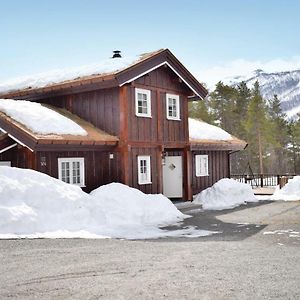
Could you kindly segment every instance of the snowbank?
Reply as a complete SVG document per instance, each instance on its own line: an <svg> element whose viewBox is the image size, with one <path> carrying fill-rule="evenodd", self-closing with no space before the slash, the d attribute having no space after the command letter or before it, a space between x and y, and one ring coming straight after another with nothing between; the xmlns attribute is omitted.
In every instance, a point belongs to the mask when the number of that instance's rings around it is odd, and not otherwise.
<svg viewBox="0 0 300 300"><path fill-rule="evenodd" d="M147 195L139 191L117 183L110 184L97 189L90 194L84 193L79 187L67 184L59 180L38 172L31 170L6 167L0 167L0 238L35 238L39 237L56 238L71 238L75 237L88 238L99 238L108 237L133 239L144 238L154 238L170 236L187 236L192 237L212 234L207 231L197 230L191 227L179 230L170 231L162 230L160 226L174 224L188 217L180 212L169 199L161 195Z"/></svg>
<svg viewBox="0 0 300 300"><path fill-rule="evenodd" d="M220 180L211 187L199 193L196 197L193 203L198 204L202 204L203 209L208 210L216 210L229 209L238 206L247 202L256 202L258 201L255 197L253 192L251 186L243 183L241 183L232 179L225 178Z"/></svg>
<svg viewBox="0 0 300 300"><path fill-rule="evenodd" d="M189 119L189 136L191 139L202 140L232 140L232 136L229 133L222 129L216 126L214 126L202 121L190 118Z"/></svg>
<svg viewBox="0 0 300 300"><path fill-rule="evenodd" d="M160 194L145 194L138 190L119 183L112 183L107 185L102 186L91 192L91 195L98 201L97 206L104 208L106 216L110 225L138 224L153 225L166 225L171 223L175 223L182 220L182 215L169 199Z"/></svg>
<svg viewBox="0 0 300 300"><path fill-rule="evenodd" d="M291 179L288 182L282 189L279 189L279 187L277 187L274 193L270 198L270 200L274 200L293 201L299 201L300 199L300 176L296 176Z"/></svg>
<svg viewBox="0 0 300 300"><path fill-rule="evenodd" d="M84 129L74 122L66 117L38 103L27 101L22 100L0 99L0 110L13 119L18 122L22 124L35 133L40 134L59 134L82 135L87 135L87 133Z"/></svg>

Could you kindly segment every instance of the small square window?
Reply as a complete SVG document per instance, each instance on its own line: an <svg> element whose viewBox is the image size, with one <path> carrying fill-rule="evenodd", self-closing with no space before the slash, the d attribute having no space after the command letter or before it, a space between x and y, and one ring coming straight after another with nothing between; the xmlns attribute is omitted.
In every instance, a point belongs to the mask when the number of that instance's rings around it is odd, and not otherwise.
<svg viewBox="0 0 300 300"><path fill-rule="evenodd" d="M178 95L168 94L166 94L166 103L167 119L172 120L180 120L180 99Z"/></svg>
<svg viewBox="0 0 300 300"><path fill-rule="evenodd" d="M143 184L147 184L151 183L151 169L150 156L138 156L138 182L141 186Z"/></svg>
<svg viewBox="0 0 300 300"><path fill-rule="evenodd" d="M149 90L135 88L135 98L136 112L136 116L143 117L151 117L151 91Z"/></svg>
<svg viewBox="0 0 300 300"><path fill-rule="evenodd" d="M84 158L58 158L58 163L59 179L65 182L83 187L85 183L84 180Z"/></svg>
<svg viewBox="0 0 300 300"><path fill-rule="evenodd" d="M209 176L208 169L208 155L195 155L195 160L196 176L198 177L205 176Z"/></svg>

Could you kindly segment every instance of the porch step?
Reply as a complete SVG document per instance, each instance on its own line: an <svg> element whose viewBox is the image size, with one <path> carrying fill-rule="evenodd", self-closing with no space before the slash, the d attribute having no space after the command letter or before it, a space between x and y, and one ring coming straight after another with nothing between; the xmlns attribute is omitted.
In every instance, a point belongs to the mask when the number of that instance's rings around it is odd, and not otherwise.
<svg viewBox="0 0 300 300"><path fill-rule="evenodd" d="M253 190L255 195L273 195L274 191L275 191L275 187L254 187Z"/></svg>

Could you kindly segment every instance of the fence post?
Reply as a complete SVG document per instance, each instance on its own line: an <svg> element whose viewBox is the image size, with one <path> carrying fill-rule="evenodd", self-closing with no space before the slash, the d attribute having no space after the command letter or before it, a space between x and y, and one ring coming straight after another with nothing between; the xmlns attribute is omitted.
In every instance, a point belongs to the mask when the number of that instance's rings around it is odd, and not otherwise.
<svg viewBox="0 0 300 300"><path fill-rule="evenodd" d="M277 185L280 185L280 175L277 175Z"/></svg>
<svg viewBox="0 0 300 300"><path fill-rule="evenodd" d="M244 176L245 184L247 184L247 176L248 175Z"/></svg>
<svg viewBox="0 0 300 300"><path fill-rule="evenodd" d="M260 174L260 186L263 187L263 174Z"/></svg>

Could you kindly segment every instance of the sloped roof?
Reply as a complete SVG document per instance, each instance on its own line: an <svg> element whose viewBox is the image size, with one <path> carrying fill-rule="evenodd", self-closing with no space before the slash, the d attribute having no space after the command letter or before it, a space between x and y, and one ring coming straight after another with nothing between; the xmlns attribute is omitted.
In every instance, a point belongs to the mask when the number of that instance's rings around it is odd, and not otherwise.
<svg viewBox="0 0 300 300"><path fill-rule="evenodd" d="M47 105L48 108L55 111L76 123L86 131L87 135L58 134L45 134L35 133L24 125L4 113L5 112L0 111L0 127L5 133L0 136L5 136L7 134L17 142L33 150L40 150L53 147L58 148L74 147L81 148L88 148L92 145L95 150L104 146L113 146L117 144L118 138L103 131L95 127L90 123L73 114L66 110Z"/></svg>
<svg viewBox="0 0 300 300"><path fill-rule="evenodd" d="M231 151L239 150L243 150L247 146L246 142L242 140L237 138L219 127L209 124L200 120L189 118L189 131L190 135L189 140L191 145L191 149L198 150L233 150Z"/></svg>
<svg viewBox="0 0 300 300"><path fill-rule="evenodd" d="M66 94L82 91L92 90L117 86L121 86L163 65L167 65L177 74L196 96L203 98L207 95L207 91L199 82L181 63L168 49L161 49L156 51L144 54L131 58L117 58L105 60L101 63L83 67L70 69L60 70L23 77L0 83L0 98L25 99L33 99L45 97L49 94L53 95Z"/></svg>

